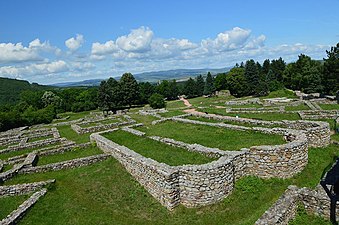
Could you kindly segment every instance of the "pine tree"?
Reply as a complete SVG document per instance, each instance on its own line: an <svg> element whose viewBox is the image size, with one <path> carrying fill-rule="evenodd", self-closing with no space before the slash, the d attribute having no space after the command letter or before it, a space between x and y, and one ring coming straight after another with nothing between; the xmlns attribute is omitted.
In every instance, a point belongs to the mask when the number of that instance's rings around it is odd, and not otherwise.
<svg viewBox="0 0 339 225"><path fill-rule="evenodd" d="M247 95L258 94L258 90L260 83L260 76L257 65L253 59L249 60L248 60L245 65L245 74L244 74L247 84L248 89L247 90Z"/></svg>
<svg viewBox="0 0 339 225"><path fill-rule="evenodd" d="M202 96L204 92L205 83L203 78L202 75L200 75L196 77L196 82L197 94L198 96Z"/></svg>
<svg viewBox="0 0 339 225"><path fill-rule="evenodd" d="M216 90L214 84L213 78L210 72L208 72L205 83L204 90L203 94L205 95L209 95L214 94L215 90Z"/></svg>
<svg viewBox="0 0 339 225"><path fill-rule="evenodd" d="M322 85L323 83L325 93L334 95L339 89L339 43L337 43L337 45L333 47L332 46L330 51L326 51L327 55L327 57L324 61L323 72L323 76Z"/></svg>
<svg viewBox="0 0 339 225"><path fill-rule="evenodd" d="M185 82L184 89L184 94L189 98L195 97L197 92L196 89L196 83L194 79L190 78L189 79L189 80Z"/></svg>

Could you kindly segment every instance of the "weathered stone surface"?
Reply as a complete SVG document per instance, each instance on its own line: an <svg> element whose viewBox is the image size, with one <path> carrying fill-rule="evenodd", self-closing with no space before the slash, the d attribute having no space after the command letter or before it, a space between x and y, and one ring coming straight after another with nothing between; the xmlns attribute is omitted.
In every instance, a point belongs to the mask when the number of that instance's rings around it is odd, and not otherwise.
<svg viewBox="0 0 339 225"><path fill-rule="evenodd" d="M50 179L52 180L49 180L38 182L21 184L4 186L0 186L0 197L5 197L9 196L22 195L36 191L50 184L55 183L55 179Z"/></svg>
<svg viewBox="0 0 339 225"><path fill-rule="evenodd" d="M29 209L38 201L40 197L44 196L47 192L47 189L43 189L39 191L34 193L30 198L23 203L15 210L9 215L4 219L0 221L0 225L5 225L16 224L23 216L26 212Z"/></svg>
<svg viewBox="0 0 339 225"><path fill-rule="evenodd" d="M276 203L272 206L256 221L255 225L278 224L288 224L289 221L295 217L298 203L303 204L307 212L313 214L329 219L330 217L330 200L323 188L319 185L313 190L309 188L299 188L296 186L290 185L282 196L278 199ZM337 210L337 218L339 218L339 211ZM337 202L337 209L339 204Z"/></svg>

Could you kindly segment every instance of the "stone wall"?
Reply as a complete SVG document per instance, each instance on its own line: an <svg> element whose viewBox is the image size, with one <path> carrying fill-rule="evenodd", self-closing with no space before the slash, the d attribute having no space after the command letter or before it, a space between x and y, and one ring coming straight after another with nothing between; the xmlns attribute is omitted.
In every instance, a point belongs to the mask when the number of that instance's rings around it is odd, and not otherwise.
<svg viewBox="0 0 339 225"><path fill-rule="evenodd" d="M34 193L29 199L24 202L15 210L5 218L4 219L0 221L0 225L8 225L17 224L17 223L23 216L26 212L28 210L38 201L40 197L44 196L47 192L47 189L43 189L39 191Z"/></svg>
<svg viewBox="0 0 339 225"><path fill-rule="evenodd" d="M308 141L308 145L311 147L325 147L330 144L330 128L329 124L325 122L315 121L307 121L301 120L293 121L289 120L275 121L268 121L252 119L244 118L239 118L228 116L223 116L219 115L211 114L191 113L186 115L201 117L215 120L219 120L229 122L235 122L241 124L248 124L254 126L276 127L280 127L290 129L299 130L303 130L306 134ZM173 118L169 118L166 120L178 120L174 117ZM160 121L153 121L155 124L159 122L163 122L164 120ZM216 126L222 126L221 124Z"/></svg>
<svg viewBox="0 0 339 225"><path fill-rule="evenodd" d="M123 146L121 146L105 138L97 133L90 136L92 142L96 142L98 146L106 153L113 155L148 191L166 207L170 210L180 203L187 207L196 207L214 203L226 197L232 191L235 181L239 178L246 175L255 175L265 178L277 177L282 178L288 178L301 171L307 165L307 139L304 132L300 131L278 128L256 128L244 127L226 124L219 124L188 120L176 117L171 119L181 122L201 124L213 126L218 126L242 130L251 130L258 131L270 134L279 134L284 135L289 142L283 145L267 146L254 146L249 149L242 149L242 151L223 151L219 149L210 148L196 144L189 144L171 139L154 136L148 137L154 140L179 147L185 148L190 151L196 151L209 157L220 158L212 162L201 165L169 166L163 163L159 163L151 159L146 158L139 154ZM129 128L124 130L143 137L145 133Z"/></svg>
<svg viewBox="0 0 339 225"><path fill-rule="evenodd" d="M330 200L323 188L319 184L315 189L305 188L299 188L291 184L282 196L278 199L276 203L272 206L256 221L255 225L278 224L286 224L295 217L298 204L299 203L303 205L308 213L314 214L328 219L330 218ZM337 218L339 218L339 211L337 210ZM337 209L339 208L339 203L337 203Z"/></svg>
<svg viewBox="0 0 339 225"><path fill-rule="evenodd" d="M105 160L110 157L109 156L108 154L98 154L100 155L95 155L87 157L74 159L72 160L64 161L45 165L32 167L27 168L23 168L18 171L18 174L40 173L42 172L55 171L65 169L80 167L89 165L98 162Z"/></svg>
<svg viewBox="0 0 339 225"><path fill-rule="evenodd" d="M82 123L76 124L72 124L71 127L77 134L81 134L98 132L99 131L111 129L121 126L129 125L134 123L136 122L127 115L124 115L124 118L127 120L125 121L108 124L103 124L95 126L87 127L81 127L81 125L86 124L93 122L96 122L104 120L102 119L94 120L90 120ZM117 117L110 117L108 118L104 118L107 119L113 119Z"/></svg>
<svg viewBox="0 0 339 225"><path fill-rule="evenodd" d="M19 151L24 149L37 148L42 147L48 145L67 142L67 139L65 138L48 138L50 139L41 140L29 143L21 144L22 145L8 146L6 149L0 150L0 154L1 154L14 151Z"/></svg>
<svg viewBox="0 0 339 225"><path fill-rule="evenodd" d="M214 203L226 197L232 191L234 184L234 167L232 161L229 156L223 156L213 162L201 165L170 166L145 157L123 146L121 146L109 140L98 134L91 134L91 141L95 141L99 147L106 153L113 155L146 189L149 193L159 201L163 205L169 209L172 209L180 203L187 207L195 207Z"/></svg>
<svg viewBox="0 0 339 225"><path fill-rule="evenodd" d="M339 115L339 110L318 110L316 111L300 111L298 112L301 118L304 119L312 119L316 120L321 119L336 119Z"/></svg>
<svg viewBox="0 0 339 225"><path fill-rule="evenodd" d="M4 186L0 186L0 197L6 197L11 196L22 195L26 194L39 190L47 185L54 183L55 183L55 180L53 179L49 180L39 182L29 183L28 183L13 185Z"/></svg>

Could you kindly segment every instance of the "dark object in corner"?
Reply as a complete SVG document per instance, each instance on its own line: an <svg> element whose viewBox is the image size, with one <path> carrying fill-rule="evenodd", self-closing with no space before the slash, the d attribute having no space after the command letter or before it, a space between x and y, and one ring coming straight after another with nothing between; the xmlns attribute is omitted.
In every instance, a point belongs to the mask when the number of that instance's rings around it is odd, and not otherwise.
<svg viewBox="0 0 339 225"><path fill-rule="evenodd" d="M336 220L336 203L339 199L339 157L338 157L335 162L332 166L330 170L326 173L320 182L320 183L326 192L330 199L331 200L330 217L332 224L338 225L337 221Z"/></svg>

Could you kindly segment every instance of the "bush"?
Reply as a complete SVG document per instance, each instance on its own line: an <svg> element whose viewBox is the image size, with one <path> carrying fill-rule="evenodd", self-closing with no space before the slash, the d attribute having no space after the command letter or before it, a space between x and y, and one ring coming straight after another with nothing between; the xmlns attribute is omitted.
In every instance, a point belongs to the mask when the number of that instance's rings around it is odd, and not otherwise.
<svg viewBox="0 0 339 225"><path fill-rule="evenodd" d="M149 97L148 101L150 105L153 109L165 108L166 107L166 103L163 96L159 94L155 93L156 94L152 94L150 98Z"/></svg>

